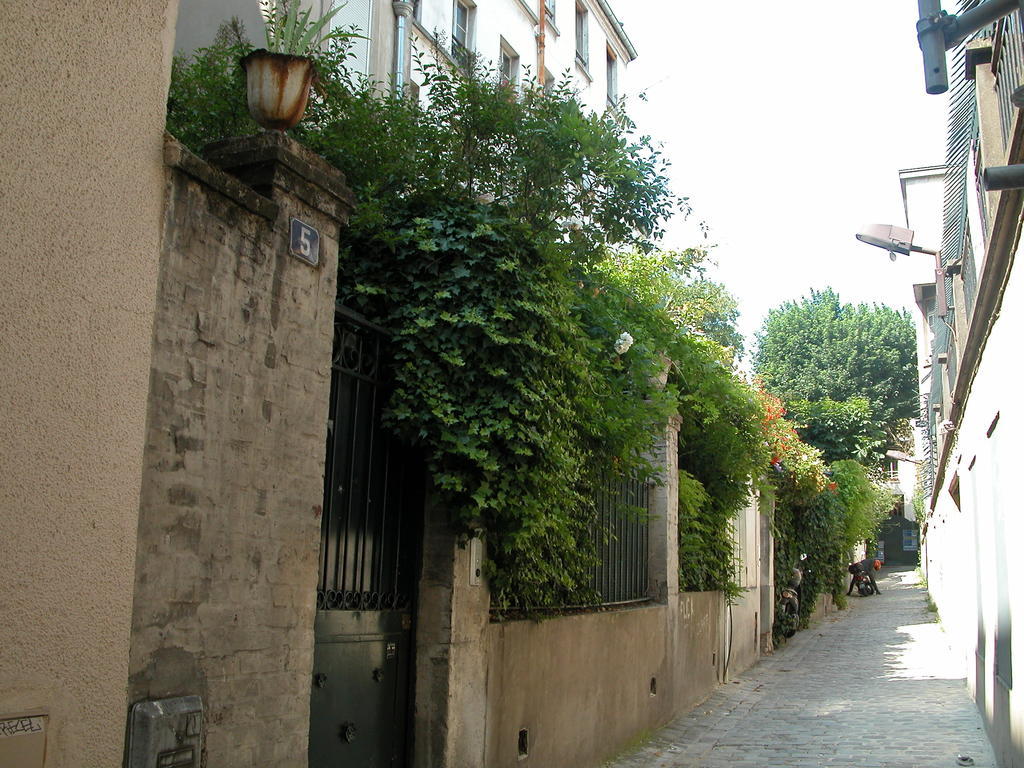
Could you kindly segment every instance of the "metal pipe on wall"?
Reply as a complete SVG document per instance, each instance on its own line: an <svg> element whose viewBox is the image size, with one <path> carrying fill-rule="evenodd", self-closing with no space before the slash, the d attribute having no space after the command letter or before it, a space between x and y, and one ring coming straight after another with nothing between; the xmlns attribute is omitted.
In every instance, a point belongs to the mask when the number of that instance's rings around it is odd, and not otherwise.
<svg viewBox="0 0 1024 768"><path fill-rule="evenodd" d="M537 72L537 80L542 89L546 85L545 80L545 56L546 34L546 0L538 0L538 15L537 52L538 67Z"/></svg>
<svg viewBox="0 0 1024 768"><path fill-rule="evenodd" d="M412 3L401 0L397 0L391 4L396 17L393 70L394 78L394 89L396 93L401 93L405 86L405 64L408 45L408 20L412 15L414 8Z"/></svg>

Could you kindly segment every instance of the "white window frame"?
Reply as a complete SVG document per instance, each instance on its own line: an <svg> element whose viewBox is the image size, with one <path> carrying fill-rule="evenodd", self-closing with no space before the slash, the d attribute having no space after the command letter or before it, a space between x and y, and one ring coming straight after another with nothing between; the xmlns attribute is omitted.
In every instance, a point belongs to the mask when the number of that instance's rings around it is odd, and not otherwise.
<svg viewBox="0 0 1024 768"><path fill-rule="evenodd" d="M618 57L612 48L608 46L606 56L606 78L607 100L608 104L613 107L617 106L619 102L619 87L618 78L619 74Z"/></svg>
<svg viewBox="0 0 1024 768"><path fill-rule="evenodd" d="M475 7L470 3L463 0L453 0L453 7L452 30L452 43L460 46L468 52L473 50L474 15ZM459 25L459 13L460 9L465 10L465 25L461 28L462 34L462 40L459 39L460 26Z"/></svg>
<svg viewBox="0 0 1024 768"><path fill-rule="evenodd" d="M520 57L504 38L500 38L499 65L499 76L502 84L514 87L518 87L519 83ZM506 72L505 62L508 61L508 67Z"/></svg>
<svg viewBox="0 0 1024 768"><path fill-rule="evenodd" d="M575 8L575 45L576 49L575 54L576 60L586 71L589 66L589 9L581 2L577 2Z"/></svg>

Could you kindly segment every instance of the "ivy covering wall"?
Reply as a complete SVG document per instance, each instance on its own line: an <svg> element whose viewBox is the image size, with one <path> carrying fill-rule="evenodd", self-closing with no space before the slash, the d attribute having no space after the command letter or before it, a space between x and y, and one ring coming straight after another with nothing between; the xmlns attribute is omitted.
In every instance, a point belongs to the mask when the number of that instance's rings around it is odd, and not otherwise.
<svg viewBox="0 0 1024 768"><path fill-rule="evenodd" d="M831 496L820 455L800 441L775 402L736 372L734 364L743 347L735 329L736 305L724 288L703 278L706 252L660 250L659 241L668 218L689 213L687 201L669 192L661 151L617 110L600 115L584 112L569 86L511 88L481 62L465 70L429 60L419 62L425 100L392 95L347 72L345 41L335 41L317 59L319 79L306 119L291 134L343 170L358 200L341 252L338 300L391 333L393 392L386 411L386 427L423 453L436 495L459 532L487 537L492 598L496 607L524 609L593 602L588 576L595 562L594 500L611 477L649 477L646 458L670 415L680 413L680 581L684 589L720 590L734 597L732 523L757 483L775 495L779 563L805 547L821 562L814 588L834 592L849 540L851 509L862 501L851 489L861 478L835 469ZM251 49L238 27L227 27L212 47L173 64L167 129L198 153L210 141L257 130L246 111L239 58Z"/></svg>

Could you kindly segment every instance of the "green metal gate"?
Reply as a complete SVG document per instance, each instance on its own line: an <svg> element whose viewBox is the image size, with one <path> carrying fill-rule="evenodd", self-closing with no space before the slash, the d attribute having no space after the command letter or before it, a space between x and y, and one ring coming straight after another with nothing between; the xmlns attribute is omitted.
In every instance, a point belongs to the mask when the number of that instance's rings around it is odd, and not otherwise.
<svg viewBox="0 0 1024 768"><path fill-rule="evenodd" d="M880 525L876 545L876 554L880 554L886 566L915 565L919 564L919 527L917 523L906 518L901 515L886 518Z"/></svg>
<svg viewBox="0 0 1024 768"><path fill-rule="evenodd" d="M381 430L380 417L387 391L384 360L388 338L381 330L340 308L336 316L324 506L322 522L310 722L309 767L398 768L405 765L410 686L414 591L421 534L423 472L419 462Z"/></svg>

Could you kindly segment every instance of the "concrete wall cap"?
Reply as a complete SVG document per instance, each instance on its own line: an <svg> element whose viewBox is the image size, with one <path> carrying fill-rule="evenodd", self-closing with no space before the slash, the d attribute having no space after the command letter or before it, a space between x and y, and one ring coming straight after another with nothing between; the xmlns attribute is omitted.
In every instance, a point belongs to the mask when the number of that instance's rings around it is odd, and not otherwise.
<svg viewBox="0 0 1024 768"><path fill-rule="evenodd" d="M170 134L165 132L164 137L164 163L169 167L175 168L226 196L250 211L271 221L276 219L279 208L277 204L254 191L236 178L217 168L195 155Z"/></svg>
<svg viewBox="0 0 1024 768"><path fill-rule="evenodd" d="M354 195L346 183L344 174L322 157L283 133L275 131L269 131L258 135L226 139L212 143L203 148L203 155L206 160L229 173L267 164L275 164L286 168L308 182L313 184L350 212L354 204Z"/></svg>

